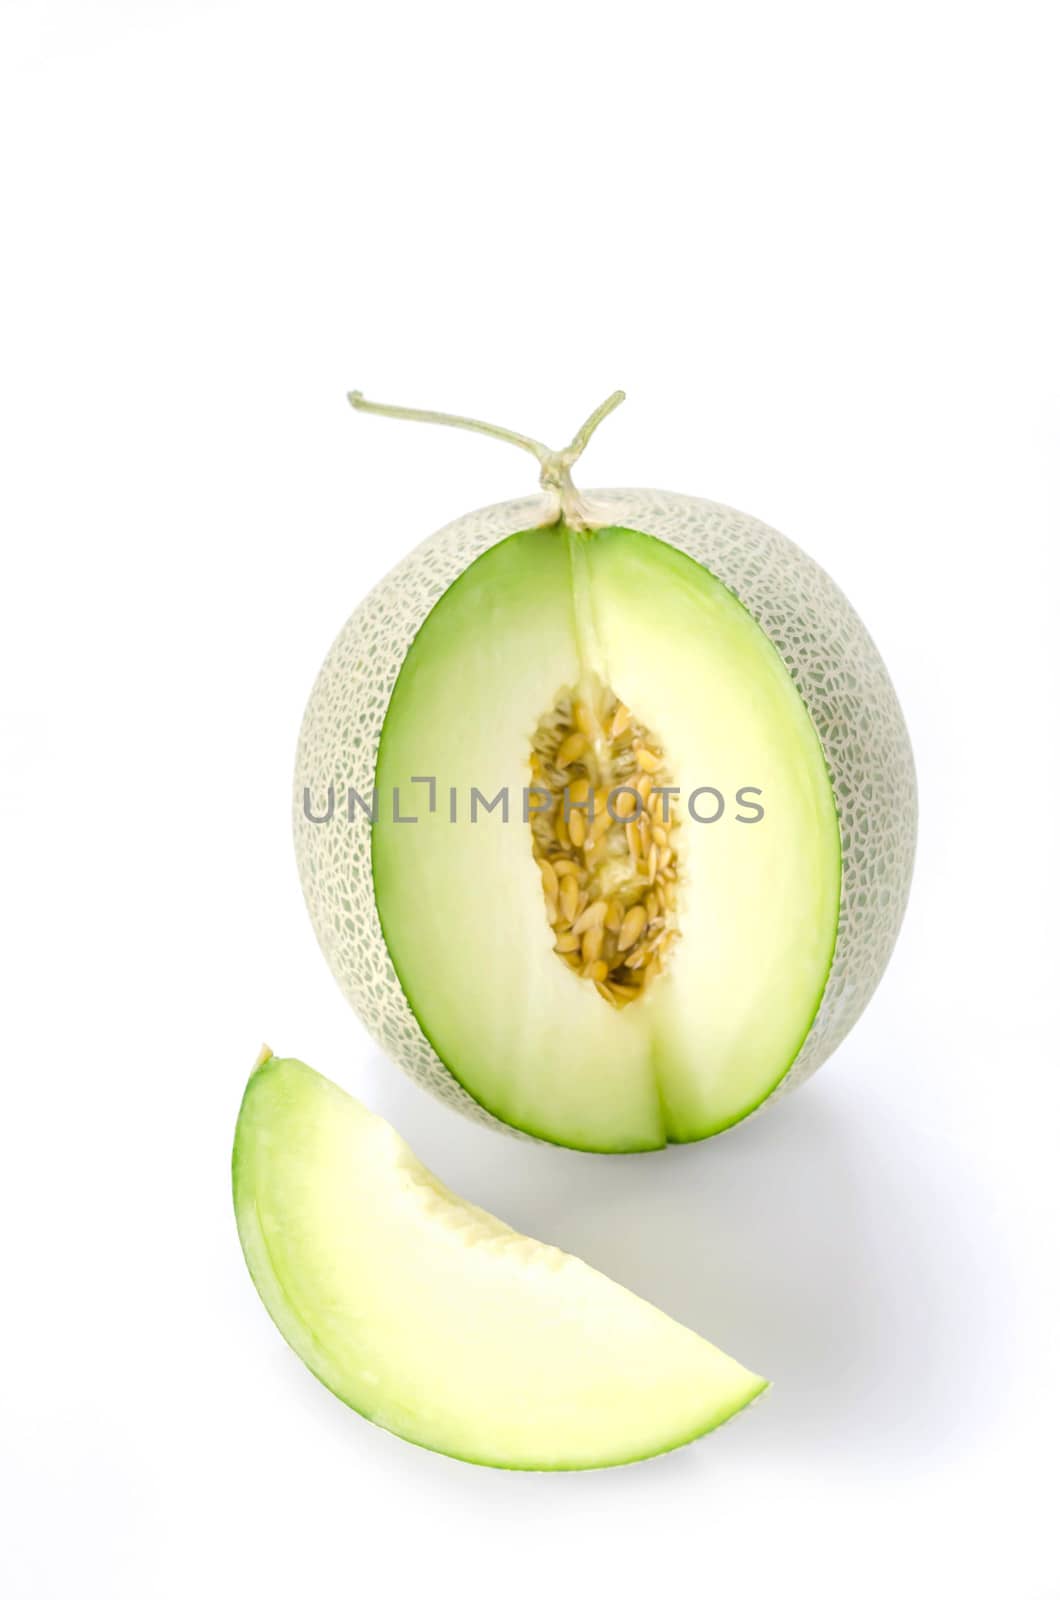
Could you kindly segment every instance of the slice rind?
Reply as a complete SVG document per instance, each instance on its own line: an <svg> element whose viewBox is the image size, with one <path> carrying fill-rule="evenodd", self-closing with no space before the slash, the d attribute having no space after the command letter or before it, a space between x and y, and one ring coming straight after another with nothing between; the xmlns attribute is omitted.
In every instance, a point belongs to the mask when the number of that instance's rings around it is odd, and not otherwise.
<svg viewBox="0 0 1060 1600"><path fill-rule="evenodd" d="M238 1229L248 1267L266 1308L291 1347L336 1396L384 1428L425 1447L481 1464L526 1469L573 1469L614 1465L667 1451L711 1430L753 1400L768 1384L692 1332L573 1256L526 1237L443 1188L389 1125L301 1062L268 1056L250 1078L239 1115L233 1153L233 1190Z"/></svg>

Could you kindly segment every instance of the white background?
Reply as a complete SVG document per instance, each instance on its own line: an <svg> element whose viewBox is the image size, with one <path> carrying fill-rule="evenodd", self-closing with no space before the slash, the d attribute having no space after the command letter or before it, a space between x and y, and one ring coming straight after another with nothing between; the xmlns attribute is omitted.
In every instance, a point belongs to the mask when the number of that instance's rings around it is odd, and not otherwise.
<svg viewBox="0 0 1060 1600"><path fill-rule="evenodd" d="M1057 1320L1056 558L1060 424L1055 10L1047 4L533 4L7 3L2 7L2 578L3 1076L0 1208L4 1221L0 1588L11 1600L460 1592L476 1596L682 1591L731 1597L1060 1597L1056 1524ZM346 1007L315 948L294 873L287 808L295 731L318 664L349 610L403 552L456 513L533 489L533 464L497 443L353 416L343 392L471 411L558 442L617 384L631 397L594 440L581 481L656 485L720 498L780 526L824 564L860 609L892 669L917 750L924 806L918 874L903 940L874 1005L821 1077L775 1112L721 1141L647 1158L595 1158L505 1141L429 1101L382 1060ZM586 1256L776 1380L768 1401L700 1446L619 1472L554 1477L497 1473L430 1456L366 1425L314 1383L271 1328L242 1266L227 1189L230 1135L244 1080L263 1039L316 1065L389 1116L445 1181L517 1225Z"/></svg>

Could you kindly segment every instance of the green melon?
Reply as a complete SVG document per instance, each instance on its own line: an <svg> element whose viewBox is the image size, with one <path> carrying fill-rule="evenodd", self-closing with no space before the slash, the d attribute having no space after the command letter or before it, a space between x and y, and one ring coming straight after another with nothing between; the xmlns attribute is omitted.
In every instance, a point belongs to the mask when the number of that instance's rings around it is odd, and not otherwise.
<svg viewBox="0 0 1060 1600"><path fill-rule="evenodd" d="M598 1152L644 1149L711 1136L806 1078L839 1044L875 990L894 944L909 888L915 836L915 778L905 723L879 654L845 598L809 558L766 526L710 502L651 490L574 491L569 468L607 404L563 453L499 431L538 455L547 495L473 512L424 542L365 600L333 646L311 696L298 745L294 836L303 887L318 939L339 982L381 1046L420 1081L469 1114L564 1145Z"/></svg>
<svg viewBox="0 0 1060 1600"><path fill-rule="evenodd" d="M524 1236L448 1191L417 1159L389 1125L297 1060L276 1060L266 1050L248 1084L238 1119L233 1152L234 1204L244 1256L260 1296L282 1335L315 1375L343 1401L382 1427L424 1447L488 1466L560 1470L609 1466L668 1451L715 1428L762 1393L767 1383L686 1328L574 1257Z"/></svg>

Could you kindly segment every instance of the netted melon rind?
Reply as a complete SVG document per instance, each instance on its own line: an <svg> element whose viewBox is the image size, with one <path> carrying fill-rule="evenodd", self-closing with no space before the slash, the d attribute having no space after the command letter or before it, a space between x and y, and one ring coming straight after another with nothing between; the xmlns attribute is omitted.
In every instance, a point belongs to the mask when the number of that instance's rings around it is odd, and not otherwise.
<svg viewBox="0 0 1060 1600"><path fill-rule="evenodd" d="M732 590L772 640L811 712L832 777L843 845L841 908L835 954L822 1003L798 1057L772 1099L803 1081L834 1051L861 1013L880 980L895 943L909 891L916 835L916 785L911 749L900 707L879 653L848 601L820 567L784 536L755 519L712 502L661 490L595 490L584 495L594 523L624 525L662 539L700 562ZM307 706L297 751L294 803L295 846L303 890L318 940L339 985L381 1048L433 1094L479 1121L512 1132L459 1086L426 1040L402 990L383 939L372 889L369 828L361 817L347 825L343 800L349 787L368 797L372 789L379 738L389 698L409 645L434 604L471 562L500 540L545 520L551 503L537 496L487 507L452 522L415 549L373 590L348 621L326 658ZM330 824L313 824L304 816L303 793L307 787L319 815L331 784L337 812Z"/></svg>

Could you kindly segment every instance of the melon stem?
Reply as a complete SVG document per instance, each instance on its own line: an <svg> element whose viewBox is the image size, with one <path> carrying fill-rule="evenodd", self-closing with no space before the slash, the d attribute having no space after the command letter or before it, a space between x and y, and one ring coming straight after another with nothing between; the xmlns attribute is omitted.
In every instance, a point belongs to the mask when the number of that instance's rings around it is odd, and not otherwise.
<svg viewBox="0 0 1060 1600"><path fill-rule="evenodd" d="M385 404L367 400L360 390L348 393L348 401L355 410L397 419L430 423L473 431L505 441L532 454L541 466L539 482L555 499L555 514L552 520L562 520L572 529L583 530L589 526L585 505L571 479L571 468L580 457L597 427L625 398L625 391L616 390L592 412L566 447L557 451L526 435L476 419L437 411Z"/></svg>

